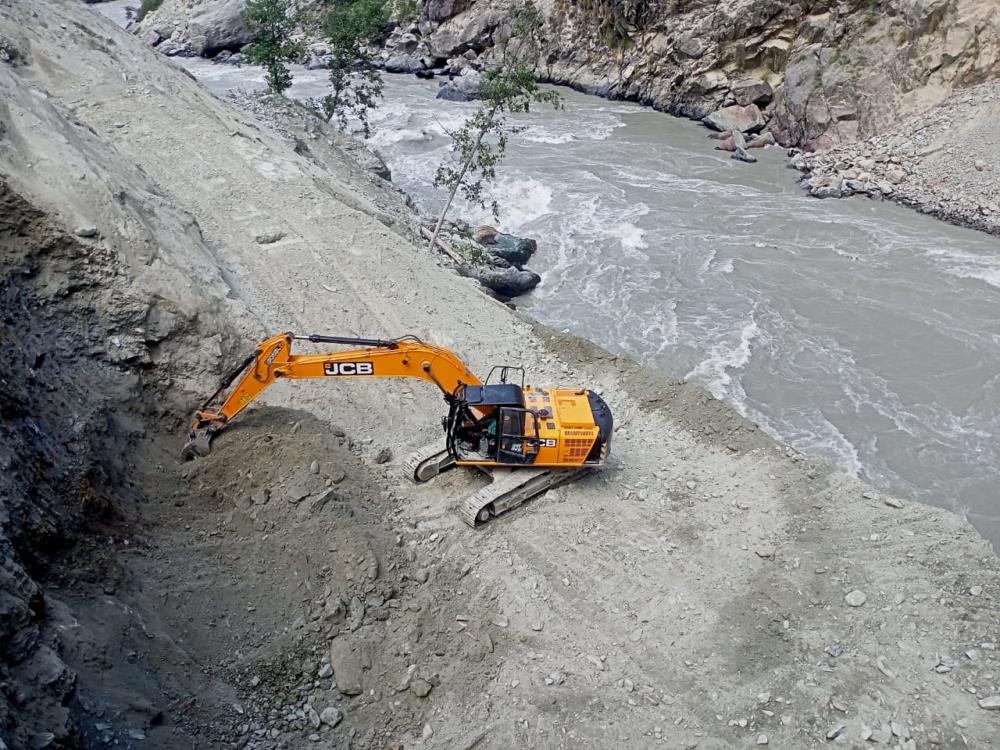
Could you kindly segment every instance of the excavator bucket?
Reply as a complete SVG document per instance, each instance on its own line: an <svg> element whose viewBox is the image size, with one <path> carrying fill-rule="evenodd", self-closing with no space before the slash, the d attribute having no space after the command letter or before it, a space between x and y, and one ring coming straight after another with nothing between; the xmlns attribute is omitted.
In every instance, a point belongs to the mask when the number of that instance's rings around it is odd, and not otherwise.
<svg viewBox="0 0 1000 750"><path fill-rule="evenodd" d="M181 451L181 455L184 460L192 460L198 457L208 456L211 451L211 440L212 434L210 430L206 428L199 429L191 429L188 435L188 439Z"/></svg>

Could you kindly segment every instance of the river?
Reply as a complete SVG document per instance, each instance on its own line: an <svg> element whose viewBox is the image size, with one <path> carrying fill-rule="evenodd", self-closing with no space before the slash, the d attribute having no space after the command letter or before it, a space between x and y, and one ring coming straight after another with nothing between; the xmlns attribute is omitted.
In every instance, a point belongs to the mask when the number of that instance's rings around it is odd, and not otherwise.
<svg viewBox="0 0 1000 750"><path fill-rule="evenodd" d="M518 119L526 130L512 139L494 192L502 208L499 222L478 209L458 205L453 215L538 239L539 251L530 266L544 277L540 287L517 303L544 323L573 332L665 372L701 384L774 435L802 451L825 458L883 490L962 513L1000 550L1000 275L1000 241L982 233L956 228L896 205L859 198L819 201L802 192L780 149L757 151L760 163L746 166L713 149L704 127L641 107L565 91L564 111L541 110ZM437 82L386 75L384 103L373 115L373 144L392 170L394 182L412 196L423 214L438 210L445 196L431 185L434 169L447 155L447 133L476 108L434 99ZM215 92L263 86L260 71L186 59L181 63ZM292 97L317 97L326 94L326 72L296 69Z"/></svg>

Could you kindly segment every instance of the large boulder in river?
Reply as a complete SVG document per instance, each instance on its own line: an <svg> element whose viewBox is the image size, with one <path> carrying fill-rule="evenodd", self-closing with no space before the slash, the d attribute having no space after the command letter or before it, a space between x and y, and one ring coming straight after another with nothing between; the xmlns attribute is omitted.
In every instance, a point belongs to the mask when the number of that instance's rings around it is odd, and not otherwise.
<svg viewBox="0 0 1000 750"><path fill-rule="evenodd" d="M478 72L468 68L463 75L455 79L442 83L435 97L449 101L465 102L474 100L479 97L479 90L482 80L482 75Z"/></svg>
<svg viewBox="0 0 1000 750"><path fill-rule="evenodd" d="M497 233L488 247L488 252L492 255L499 258L516 267L521 268L526 264L537 249L537 244L534 239L522 238L509 234Z"/></svg>
<svg viewBox="0 0 1000 750"><path fill-rule="evenodd" d="M424 64L421 58L415 55L398 53L392 55L385 61L384 66L385 71L391 73L415 73L424 70Z"/></svg>
<svg viewBox="0 0 1000 750"><path fill-rule="evenodd" d="M516 297L529 291L540 283L541 277L534 272L512 268L505 269L482 267L476 267L466 269L466 274L478 280L482 284L496 293L505 297Z"/></svg>
<svg viewBox="0 0 1000 750"><path fill-rule="evenodd" d="M730 132L736 130L743 133L760 131L764 126L765 121L761 110L754 104L744 106L736 105L725 107L716 111L704 118L703 123L712 129L722 132Z"/></svg>

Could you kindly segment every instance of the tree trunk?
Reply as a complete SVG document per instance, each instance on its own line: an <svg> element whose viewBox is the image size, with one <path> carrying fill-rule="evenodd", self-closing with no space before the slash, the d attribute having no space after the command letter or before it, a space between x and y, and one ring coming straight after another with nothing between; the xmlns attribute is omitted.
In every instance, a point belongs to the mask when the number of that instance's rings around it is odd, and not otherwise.
<svg viewBox="0 0 1000 750"><path fill-rule="evenodd" d="M487 128L484 127L479 133L474 146L462 167L461 171L450 192L447 202L440 214L430 241L430 250L434 250L445 216L451 205L459 187L462 183L472 161L475 157L479 146L486 132ZM495 107L490 118L491 123L495 112Z"/></svg>

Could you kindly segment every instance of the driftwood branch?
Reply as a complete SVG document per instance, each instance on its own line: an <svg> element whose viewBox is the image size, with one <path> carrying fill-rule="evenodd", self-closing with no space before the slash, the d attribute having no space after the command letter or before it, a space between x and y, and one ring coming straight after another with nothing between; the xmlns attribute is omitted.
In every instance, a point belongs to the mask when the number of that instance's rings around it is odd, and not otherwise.
<svg viewBox="0 0 1000 750"><path fill-rule="evenodd" d="M436 237L433 244L458 264L464 265L467 261L450 246L451 245L439 237ZM420 226L420 232L423 237L429 240L435 235L428 227Z"/></svg>

